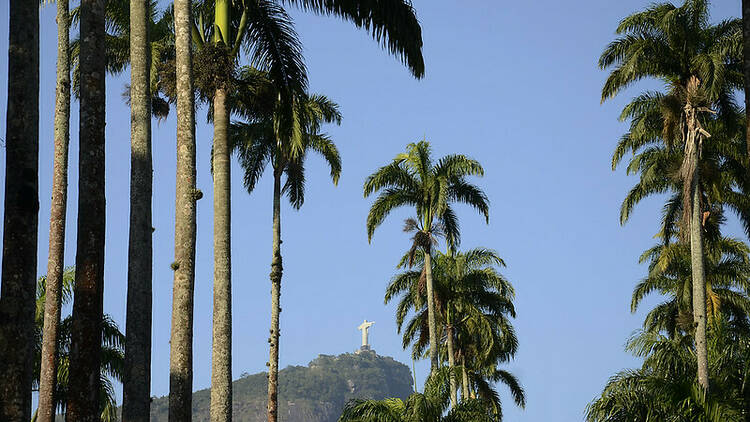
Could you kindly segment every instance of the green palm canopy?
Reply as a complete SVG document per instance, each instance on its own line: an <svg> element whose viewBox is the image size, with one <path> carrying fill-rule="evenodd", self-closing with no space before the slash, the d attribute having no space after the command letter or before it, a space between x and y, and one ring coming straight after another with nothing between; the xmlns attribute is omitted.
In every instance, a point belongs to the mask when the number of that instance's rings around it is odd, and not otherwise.
<svg viewBox="0 0 750 422"><path fill-rule="evenodd" d="M431 255L433 247L440 237L445 237L449 248L456 248L461 243L458 219L452 205L456 203L468 204L485 217L485 221L489 223L489 201L482 190L466 179L471 176L484 176L484 170L478 161L462 155L447 155L433 162L432 152L429 142L424 140L408 145L405 153L398 154L391 163L380 168L366 179L364 186L364 197L379 193L371 207L366 222L368 241L372 239L375 230L393 210L403 207L414 208L417 217L406 220L405 231L414 233L410 256L410 265L418 249L424 253L423 269L426 285L430 347L431 371L438 368L438 349L433 290Z"/></svg>
<svg viewBox="0 0 750 422"><path fill-rule="evenodd" d="M510 373L498 368L499 364L512 360L518 348L518 340L510 319L516 315L512 301L515 294L513 286L496 268L506 265L496 252L485 248L476 248L465 251L434 252L433 273L436 319L440 329L439 354L449 362L451 403L456 407L457 379L461 373L462 383L462 402L473 396L481 397L493 413L501 411L501 402L493 384L498 382L505 384L510 390L516 404L523 407L525 403L525 394L517 379ZM422 272L404 268L409 260L408 255L403 258L400 266L405 270L394 277L386 290L385 300L386 304L400 296L396 317L399 333L403 333L403 348L412 347L412 355L417 358L424 356L429 344L425 281ZM424 253L418 250L413 261L418 266L423 265Z"/></svg>
<svg viewBox="0 0 750 422"><path fill-rule="evenodd" d="M703 230L710 206L705 199L702 150L705 144L712 141L712 133L706 129L710 121L721 121L730 127L733 123L734 90L742 86L743 78L741 64L741 23L738 19L724 21L715 25L709 23L709 5L707 0L687 0L679 7L669 3L658 3L623 19L617 29L619 37L606 47L599 60L599 67L611 70L602 90L602 101L613 97L635 82L644 79L654 79L666 84L667 93L647 93L636 99L622 114L636 123L648 104L654 112L649 125L641 127L634 123L615 155L615 163L619 161L622 152L657 145L656 150L670 151L683 150L681 164L668 175L666 167L652 167L650 171L659 172L676 180L681 192L682 206L682 240L690 243L691 258L693 316L695 325L694 336L698 358L698 377L702 386L708 388L708 370L706 341L705 272L703 261L704 235ZM661 185L661 192L667 192L674 184ZM631 194L636 201L640 196ZM652 130L640 130L648 126Z"/></svg>

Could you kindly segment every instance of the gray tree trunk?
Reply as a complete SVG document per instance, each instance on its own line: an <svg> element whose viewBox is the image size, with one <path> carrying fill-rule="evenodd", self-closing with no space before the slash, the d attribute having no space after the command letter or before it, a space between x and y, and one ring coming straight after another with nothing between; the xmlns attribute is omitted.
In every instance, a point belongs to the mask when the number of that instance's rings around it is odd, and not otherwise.
<svg viewBox="0 0 750 422"><path fill-rule="evenodd" d="M268 422L276 422L278 418L278 381L280 326L279 322L281 309L280 305L281 283L283 271L283 266L281 252L281 211L280 207L281 197L281 171L274 168L273 211L273 233L272 258L270 278L271 282L271 324L269 341L270 349L268 380Z"/></svg>
<svg viewBox="0 0 750 422"><path fill-rule="evenodd" d="M690 229L691 260L693 288L693 310L694 318L696 351L698 367L698 381L705 389L709 388L707 353L706 324L706 287L704 271L702 220L701 203L699 183L699 173L696 169L693 181L692 210L691 214Z"/></svg>
<svg viewBox="0 0 750 422"><path fill-rule="evenodd" d="M101 337L105 240L105 69L105 2L100 0L80 0L80 75L79 184L77 242L74 300L72 319L69 385L67 409L67 420L79 422L98 422L100 418L99 400L100 384Z"/></svg>
<svg viewBox="0 0 750 422"><path fill-rule="evenodd" d="M196 201L200 198L196 189L196 154L194 93L192 69L192 43L191 39L192 17L192 9L191 0L174 0L176 63L177 123L177 156L175 214L175 251L171 334L170 341L170 369L169 422L186 422L192 420L193 338L193 308L195 269L196 221Z"/></svg>
<svg viewBox="0 0 750 422"><path fill-rule="evenodd" d="M227 91L223 86L216 90L214 98L214 141L213 145L214 211L214 300L213 321L212 376L210 408L210 422L230 422L232 418L231 350L232 344L231 293L231 251L230 154L228 138L229 110L227 106Z"/></svg>
<svg viewBox="0 0 750 422"><path fill-rule="evenodd" d="M6 123L6 151L4 217L2 263L2 283L0 289L0 421L28 421L31 417L31 387L33 375L34 325L36 281L38 216L39 203L38 198L39 44L39 2L27 0L9 0L9 15L8 89Z"/></svg>
<svg viewBox="0 0 750 422"><path fill-rule="evenodd" d="M37 422L54 422L56 408L54 395L57 377L57 351L59 328L61 313L61 297L64 267L64 253L67 203L70 105L70 68L69 37L70 21L68 0L57 0L57 16L58 36L56 98L54 121L54 153L51 210L50 215L49 249L46 285L39 393L39 401L37 415Z"/></svg>
<svg viewBox="0 0 750 422"><path fill-rule="evenodd" d="M453 328L449 321L446 327L449 369L450 371L449 377L450 379L450 397L451 405L454 409L457 404L457 382L455 374L455 360L454 351Z"/></svg>
<svg viewBox="0 0 750 422"><path fill-rule="evenodd" d="M150 414L151 334L152 320L152 178L150 64L150 51L148 27L150 19L150 0L130 0L130 52L131 74L130 96L131 110L131 149L130 216L128 262L128 279L125 350L124 363L122 421L127 422L149 422Z"/></svg>
<svg viewBox="0 0 750 422"><path fill-rule="evenodd" d="M431 263L431 254L429 251L425 251L424 268L426 280L428 312L428 325L430 349L429 351L431 366L431 374L439 367L437 350L438 348L436 327L433 282Z"/></svg>
<svg viewBox="0 0 750 422"><path fill-rule="evenodd" d="M692 301L694 324L694 333L698 371L698 381L707 391L709 387L707 353L706 326L706 286L704 270L702 216L699 160L702 134L696 110L689 102L685 107L686 132L685 155L681 171L683 179L685 217L689 218L689 237L691 253L692 293ZM689 83L688 90L697 89L700 82L694 77Z"/></svg>

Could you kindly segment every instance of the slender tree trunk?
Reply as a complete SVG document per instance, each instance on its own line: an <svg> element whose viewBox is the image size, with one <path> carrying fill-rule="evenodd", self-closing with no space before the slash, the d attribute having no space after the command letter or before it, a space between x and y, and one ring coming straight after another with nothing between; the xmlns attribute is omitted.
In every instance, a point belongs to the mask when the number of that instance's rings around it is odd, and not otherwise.
<svg viewBox="0 0 750 422"><path fill-rule="evenodd" d="M6 148L4 222L2 261L2 284L0 288L0 421L28 421L31 417L31 387L33 375L34 327L37 253L38 212L39 206L38 195L39 47L39 1L9 0L9 15L8 89L6 123Z"/></svg>
<svg viewBox="0 0 750 422"><path fill-rule="evenodd" d="M278 418L278 382L280 325L279 320L281 310L280 306L281 284L283 269L281 250L281 212L280 208L281 196L281 171L274 169L273 212L273 251L270 276L271 284L271 323L269 343L270 347L268 382L268 422L276 422Z"/></svg>
<svg viewBox="0 0 750 422"><path fill-rule="evenodd" d="M231 294L230 181L230 153L228 143L228 131L229 111L227 107L226 89L222 87L216 90L214 98L214 153L213 158L214 174L214 284L213 337L212 360L212 376L210 410L211 422L229 422L232 418L231 352L232 343Z"/></svg>
<svg viewBox="0 0 750 422"><path fill-rule="evenodd" d="M691 261L693 288L693 308L695 331L696 352L698 365L698 381L705 389L709 389L707 353L706 326L706 287L704 271L702 218L698 170L696 168L692 189L692 208L690 226Z"/></svg>
<svg viewBox="0 0 750 422"><path fill-rule="evenodd" d="M701 131L696 109L689 102L685 107L686 133L685 156L681 171L683 179L685 217L689 218L689 237L691 253L692 287L692 300L694 324L694 332L698 372L698 381L707 391L709 387L706 333L706 287L704 269L703 244L703 235L699 161L700 157ZM694 77L689 83L688 90L696 90L700 82Z"/></svg>
<svg viewBox="0 0 750 422"><path fill-rule="evenodd" d="M131 0L130 4L131 118L131 144L130 217L128 263L128 278L126 332L124 364L122 420L126 422L148 422L150 417L151 328L152 323L152 173L150 65L150 50L148 29L150 8L149 0Z"/></svg>
<svg viewBox="0 0 750 422"><path fill-rule="evenodd" d="M186 422L192 420L193 338L193 302L194 296L196 228L196 201L201 198L196 188L196 155L194 93L192 69L192 46L191 35L192 21L191 0L174 0L175 27L177 114L177 152L175 224L175 260L172 267L174 272L173 291L173 304L170 346L170 373L169 422Z"/></svg>
<svg viewBox="0 0 750 422"><path fill-rule="evenodd" d="M450 371L449 377L450 379L450 395L451 405L454 409L457 404L457 382L455 374L455 362L454 349L453 328L449 321L446 327L449 369Z"/></svg>
<svg viewBox="0 0 750 422"><path fill-rule="evenodd" d="M426 250L424 262L424 268L426 280L428 312L428 324L430 348L429 352L431 365L431 374L439 367L437 349L438 349L436 328L435 313L432 270L431 265L431 253Z"/></svg>
<svg viewBox="0 0 750 422"><path fill-rule="evenodd" d="M746 116L746 144L748 161L750 158L750 0L742 0L743 41L743 59L744 85ZM748 164L748 168L750 168L750 164Z"/></svg>
<svg viewBox="0 0 750 422"><path fill-rule="evenodd" d="M54 422L56 406L54 392L56 387L57 373L58 334L61 315L61 297L64 267L64 253L67 201L69 132L70 109L70 72L69 33L70 21L68 0L57 0L57 14L58 38L56 100L54 123L54 151L52 195L50 219L48 266L46 284L39 395L37 422Z"/></svg>
<svg viewBox="0 0 750 422"><path fill-rule="evenodd" d="M98 422L100 418L99 399L100 386L101 328L103 310L105 231L105 50L104 0L80 0L80 78L80 119L79 190L76 268L71 342L69 387L67 409L67 420L79 422Z"/></svg>
<svg viewBox="0 0 750 422"><path fill-rule="evenodd" d="M210 401L210 422L232 422L232 375L231 370L232 358L231 354L232 342L231 297L231 204L230 153L228 141L229 111L227 103L226 81L220 80L214 95L214 133L213 154L214 208L214 298L213 321L212 366L212 382ZM231 5L229 0L216 0L214 21L216 29L214 36L214 42L231 49Z"/></svg>
<svg viewBox="0 0 750 422"><path fill-rule="evenodd" d="M466 361L465 356L462 356L462 391L461 398L462 402L468 399L469 395L469 385L468 372L466 366Z"/></svg>

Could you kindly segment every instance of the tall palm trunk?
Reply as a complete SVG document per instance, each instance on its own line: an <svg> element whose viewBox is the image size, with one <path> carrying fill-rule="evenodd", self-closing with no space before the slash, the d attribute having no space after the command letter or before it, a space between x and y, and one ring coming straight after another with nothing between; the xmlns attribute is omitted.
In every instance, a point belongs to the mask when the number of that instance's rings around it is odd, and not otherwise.
<svg viewBox="0 0 750 422"><path fill-rule="evenodd" d="M232 338L231 298L231 224L230 151L228 143L229 110L227 103L226 81L220 79L213 98L214 112L213 172L214 190L214 299L213 320L212 377L210 407L210 422L228 422L232 420L232 387L231 358ZM230 0L216 0L214 21L216 29L214 43L223 45L230 48L231 36L230 18L231 8Z"/></svg>
<svg viewBox="0 0 750 422"><path fill-rule="evenodd" d="M9 6L8 92L6 122L6 150L2 281L0 295L0 421L28 421L31 416L31 387L33 375L34 327L37 251L38 212L39 206L38 198L39 44L39 1L11 0Z"/></svg>
<svg viewBox="0 0 750 422"><path fill-rule="evenodd" d="M745 103L746 111L746 144L748 161L750 158L750 0L742 0L743 43L743 60L744 82Z"/></svg>
<svg viewBox="0 0 750 422"><path fill-rule="evenodd" d="M691 261L693 288L693 308L695 331L696 352L698 365L698 381L706 390L709 386L708 373L706 328L706 289L704 269L703 249L702 216L700 205L700 190L698 186L699 179L697 168L693 183L692 208L690 226Z"/></svg>
<svg viewBox="0 0 750 422"><path fill-rule="evenodd" d="M192 19L191 0L174 0L176 64L177 122L177 156L175 214L175 252L171 333L170 344L170 371L169 422L191 421L192 417L193 341L193 305L195 272L196 218L196 202L201 196L196 189L196 157L194 91L193 87L191 39Z"/></svg>
<svg viewBox="0 0 750 422"><path fill-rule="evenodd" d="M281 310L280 305L281 284L283 269L281 250L281 212L280 208L281 196L281 171L274 168L273 213L273 247L270 278L271 282L271 323L269 343L270 349L268 383L268 422L276 422L278 418L278 381L280 325L279 320Z"/></svg>
<svg viewBox="0 0 750 422"><path fill-rule="evenodd" d="M232 413L231 356L232 335L231 318L231 289L230 186L230 153L228 143L228 114L226 89L222 87L216 90L214 98L214 153L213 160L214 170L213 174L214 182L214 298L213 321L212 374L210 412L211 422L231 422Z"/></svg>
<svg viewBox="0 0 750 422"><path fill-rule="evenodd" d="M461 358L462 362L462 387L461 398L462 402L468 399L469 395L469 383L468 372L466 366L466 360L463 354Z"/></svg>
<svg viewBox="0 0 750 422"><path fill-rule="evenodd" d="M449 319L446 328L447 343L448 353L448 359L450 374L449 372L450 384L450 396L451 406L455 408L457 404L457 382L456 377L454 372L455 368L454 343L453 334L453 328Z"/></svg>
<svg viewBox="0 0 750 422"><path fill-rule="evenodd" d="M54 422L55 414L55 401L54 394L57 376L57 349L61 310L61 298L64 267L64 251L67 201L70 104L70 68L69 37L70 21L68 0L57 0L57 14L58 38L56 100L54 122L54 152L52 193L50 220L48 266L46 283L39 391L39 401L37 415L37 422Z"/></svg>
<svg viewBox="0 0 750 422"><path fill-rule="evenodd" d="M151 328L152 324L152 182L150 59L148 26L150 0L130 0L131 123L131 139L130 222L129 235L127 309L123 383L123 399L122 420L148 422L150 417Z"/></svg>
<svg viewBox="0 0 750 422"><path fill-rule="evenodd" d="M431 254L429 251L425 251L424 265L427 293L428 315L428 325L430 349L431 374L439 367L437 350L438 349L436 328L433 282L431 262Z"/></svg>
<svg viewBox="0 0 750 422"><path fill-rule="evenodd" d="M699 163L701 138L702 136L696 108L689 103L685 106L686 132L685 156L682 171L684 190L685 211L689 219L689 236L691 252L692 287L692 300L694 324L694 332L698 371L698 381L704 389L709 389L707 354L706 327L706 289L703 252L703 235ZM689 82L697 87L697 78Z"/></svg>
<svg viewBox="0 0 750 422"><path fill-rule="evenodd" d="M80 73L81 81L80 92L79 189L76 268L71 343L69 385L67 419L78 422L97 422L100 417L99 407L101 343L105 234L105 103L105 2L98 0L80 0Z"/></svg>

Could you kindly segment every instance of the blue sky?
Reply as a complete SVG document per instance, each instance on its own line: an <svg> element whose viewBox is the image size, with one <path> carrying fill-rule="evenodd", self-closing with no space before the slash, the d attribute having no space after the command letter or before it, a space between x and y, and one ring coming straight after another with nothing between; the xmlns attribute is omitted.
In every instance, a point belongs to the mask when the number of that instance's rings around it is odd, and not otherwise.
<svg viewBox="0 0 750 422"><path fill-rule="evenodd" d="M614 372L638 363L622 350L627 337L638 328L644 313L629 314L630 292L646 270L636 262L640 253L654 242L661 200L652 199L639 206L626 227L619 226L619 204L635 179L610 169L611 152L625 125L616 120L623 103L637 92L637 87L600 106L599 92L606 75L595 64L621 18L651 3L647 0L614 0L470 2L414 0L423 30L426 77L417 81L364 32L343 21L291 11L305 48L311 91L324 94L340 104L344 118L340 127L327 128L343 156L343 175L337 188L332 185L322 159L309 159L306 203L298 213L285 204L282 213L284 272L282 299L281 366L306 364L316 356L354 351L360 343L357 327L365 318L376 321L369 334L374 350L410 365L394 323L394 306L382 304L385 287L410 240L400 229L408 211L393 213L368 245L364 223L370 202L361 196L364 178L404 149L406 144L427 137L437 156L458 152L477 158L486 168L486 177L474 181L484 188L492 203L489 226L471 208L459 207L464 247L486 246L498 250L509 266L503 271L517 289L519 353L509 368L519 377L528 394L527 410L515 408L503 388L506 421L581 421L586 407ZM233 242L234 376L262 371L268 358L267 332L270 323L271 179L266 176L251 196L243 188L236 162L233 168ZM153 127L154 163L154 299L152 396L167 395L173 252L175 165L175 113ZM107 79L107 217L105 310L124 328L126 286L129 161L129 111L120 97L129 73ZM198 204L197 266L195 299L195 390L210 385L212 278L212 191L208 162L212 132L203 109L198 112L198 186L206 194ZM48 5L41 13L40 189L39 274L46 273L51 175L56 44L55 9ZM75 255L78 105L73 105L66 263L73 264ZM715 2L714 19L740 15L740 1ZM8 34L8 3L0 3L0 34ZM0 55L0 81L7 78L7 55ZM419 362L416 375L422 380L428 368L427 362ZM0 88L0 106L5 116L6 90ZM7 36L0 38L0 51L7 51ZM730 221L730 232L740 236L736 224ZM5 134L5 120L0 118L0 133Z"/></svg>

